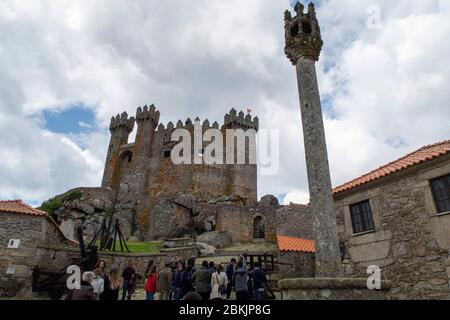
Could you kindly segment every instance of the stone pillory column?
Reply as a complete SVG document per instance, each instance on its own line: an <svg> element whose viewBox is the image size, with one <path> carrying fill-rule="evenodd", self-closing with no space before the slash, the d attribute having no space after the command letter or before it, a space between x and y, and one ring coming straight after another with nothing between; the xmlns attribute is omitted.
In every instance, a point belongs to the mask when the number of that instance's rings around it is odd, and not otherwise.
<svg viewBox="0 0 450 320"><path fill-rule="evenodd" d="M118 160L120 148L123 144L127 144L128 140L130 134L133 130L135 122L135 117L128 118L126 111L120 115L115 116L117 117L112 117L110 125L110 129L111 135L109 147L107 155L102 183L102 188L113 188L114 186L113 180L114 173L118 164Z"/></svg>
<svg viewBox="0 0 450 320"><path fill-rule="evenodd" d="M327 153L327 151L320 99L315 66L315 61L318 61L323 44L314 6L311 2L308 7L307 13L304 13L304 7L300 2L295 5L296 17L292 17L289 11L285 11L285 36L286 40L285 53L292 63L296 66L302 119L304 135L304 140L309 187L312 214L314 215L314 231L316 243L316 277L335 277L341 275L341 261L337 231L337 227Z"/></svg>

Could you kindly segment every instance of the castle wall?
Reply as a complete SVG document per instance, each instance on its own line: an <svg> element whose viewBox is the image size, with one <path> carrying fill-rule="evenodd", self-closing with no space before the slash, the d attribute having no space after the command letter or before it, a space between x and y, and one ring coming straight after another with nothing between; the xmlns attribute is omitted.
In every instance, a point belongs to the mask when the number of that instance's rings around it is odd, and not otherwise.
<svg viewBox="0 0 450 320"><path fill-rule="evenodd" d="M139 238L148 238L163 237L170 225L162 225L171 219L164 219L158 212L154 213L153 207L165 199L182 194L193 194L200 201L206 203L224 195L236 194L243 198L249 199L249 204L256 204L257 196L257 169L255 164L216 164L212 165L200 164L185 164L175 165L172 161L170 155L171 150L179 142L171 142L172 132L176 129L187 129L191 134L191 160L202 150L194 150L194 125L189 118L185 123L178 121L176 128L171 122L166 127L159 123L159 112L152 106L138 109L136 116L138 130L135 143L128 144L128 134L126 130L130 128L130 121L125 114L112 119L111 128L112 136L105 169L105 177L112 177L104 180L104 185L118 191L116 207L116 217L120 220L123 232L126 237L133 235ZM224 124L221 130L224 146L226 142L226 129L241 129L245 132L249 129L258 130L259 123L257 118L252 119L250 115L244 116L243 112L237 114L233 108L225 117ZM203 132L208 129L219 129L219 125L216 121L212 126L207 119L203 124ZM245 153L247 161L249 158L249 145L247 141ZM209 142L203 142L203 150L208 146ZM224 148L224 162L226 158L226 148ZM116 145L122 141L122 145Z"/></svg>

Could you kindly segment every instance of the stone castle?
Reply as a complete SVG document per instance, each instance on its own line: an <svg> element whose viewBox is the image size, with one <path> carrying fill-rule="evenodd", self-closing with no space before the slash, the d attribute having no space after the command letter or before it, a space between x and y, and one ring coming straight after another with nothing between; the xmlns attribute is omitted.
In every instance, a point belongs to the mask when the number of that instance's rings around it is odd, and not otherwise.
<svg viewBox="0 0 450 320"><path fill-rule="evenodd" d="M110 131L111 137L103 176L102 189L112 189L116 193L115 208L123 222L126 235L134 235L140 238L153 239L163 236L171 236L163 230L170 229L170 225L164 224L159 217L162 210L158 205L165 201L189 195L191 201L206 203L223 196L233 195L240 198L247 205L251 206L257 202L257 166L248 162L250 152L256 153L256 146L250 144L247 138L245 146L245 164L225 164L227 148L223 150L223 162L216 164L174 164L171 158L172 150L178 142L172 140L172 133L177 129L186 129L190 132L192 158L202 154L209 142L203 142L197 146L194 142L195 134L193 125L198 124L202 134L208 129L215 129L222 135L224 146L230 138L235 140L230 144L236 147L229 152L237 152L237 138L226 134L227 129L242 129L248 137L255 136L259 128L259 118L232 109L225 117L223 125L219 126L218 122L210 123L207 119L200 125L200 119L180 121L175 124L170 121L166 126L160 122L160 113L154 105L137 109L136 117L129 117L126 112L111 119ZM129 143L129 136L134 128L137 122L137 130L135 142Z"/></svg>

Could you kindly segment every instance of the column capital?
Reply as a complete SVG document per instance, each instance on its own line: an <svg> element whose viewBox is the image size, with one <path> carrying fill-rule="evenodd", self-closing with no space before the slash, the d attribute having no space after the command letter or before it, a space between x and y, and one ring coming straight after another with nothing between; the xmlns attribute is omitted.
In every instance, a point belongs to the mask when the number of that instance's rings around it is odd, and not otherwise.
<svg viewBox="0 0 450 320"><path fill-rule="evenodd" d="M314 61L318 61L320 56L321 50L323 46L319 24L317 19L314 5L310 2L306 14L304 11L304 5L298 1L294 8L296 15L294 18L288 9L285 13L285 52L290 61L295 65L300 57L303 57Z"/></svg>

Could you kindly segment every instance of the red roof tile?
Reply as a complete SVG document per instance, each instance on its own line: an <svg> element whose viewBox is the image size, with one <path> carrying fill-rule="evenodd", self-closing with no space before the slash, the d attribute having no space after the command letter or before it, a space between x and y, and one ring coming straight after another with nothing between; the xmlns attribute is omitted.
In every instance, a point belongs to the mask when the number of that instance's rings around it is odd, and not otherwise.
<svg viewBox="0 0 450 320"><path fill-rule="evenodd" d="M313 240L307 240L303 239L277 235L279 250L283 252L296 252L315 253L315 241Z"/></svg>
<svg viewBox="0 0 450 320"><path fill-rule="evenodd" d="M442 142L431 145L425 146L420 149L405 156L397 160L387 164L377 169L334 189L333 192L336 194L346 191L379 179L398 172L427 161L432 160L447 154L450 154L450 139Z"/></svg>
<svg viewBox="0 0 450 320"><path fill-rule="evenodd" d="M0 201L0 213L12 213L29 215L34 216L40 216L46 218L51 224L55 226L62 237L71 243L75 244L76 242L66 237L66 236L61 230L58 225L48 214L49 213L34 208L24 203L20 200L7 200L5 201Z"/></svg>
<svg viewBox="0 0 450 320"><path fill-rule="evenodd" d="M47 216L47 213L43 211L34 208L24 203L20 200L9 200L5 201L0 201L0 212L17 213L30 215L39 216Z"/></svg>

